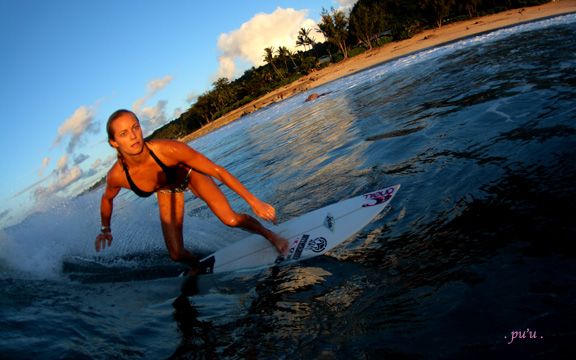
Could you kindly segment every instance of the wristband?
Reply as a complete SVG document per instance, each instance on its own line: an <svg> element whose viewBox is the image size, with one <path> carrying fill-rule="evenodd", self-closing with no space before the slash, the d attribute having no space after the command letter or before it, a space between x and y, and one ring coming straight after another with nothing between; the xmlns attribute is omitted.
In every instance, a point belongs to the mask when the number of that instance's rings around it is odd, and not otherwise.
<svg viewBox="0 0 576 360"><path fill-rule="evenodd" d="M111 232L111 228L108 226L102 226L101 229L101 233L109 233Z"/></svg>

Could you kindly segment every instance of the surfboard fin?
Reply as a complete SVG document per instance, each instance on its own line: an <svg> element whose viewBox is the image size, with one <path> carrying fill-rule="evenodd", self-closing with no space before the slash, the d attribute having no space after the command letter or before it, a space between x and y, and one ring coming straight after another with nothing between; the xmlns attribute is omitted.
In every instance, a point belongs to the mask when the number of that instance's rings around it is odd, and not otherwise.
<svg viewBox="0 0 576 360"><path fill-rule="evenodd" d="M213 273L215 261L215 256L211 256L201 261L199 265L200 269L200 274L209 274Z"/></svg>
<svg viewBox="0 0 576 360"><path fill-rule="evenodd" d="M335 230L335 220L333 216L329 213L328 213L325 219L323 225L327 228L332 232L336 231Z"/></svg>

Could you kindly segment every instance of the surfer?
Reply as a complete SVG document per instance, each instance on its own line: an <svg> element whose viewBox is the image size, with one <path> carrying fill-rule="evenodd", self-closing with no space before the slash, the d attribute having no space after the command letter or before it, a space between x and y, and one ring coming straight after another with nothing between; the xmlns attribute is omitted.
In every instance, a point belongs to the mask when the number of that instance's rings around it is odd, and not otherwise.
<svg viewBox="0 0 576 360"><path fill-rule="evenodd" d="M122 188L130 189L139 197L148 197L155 193L157 197L163 236L170 256L173 261L184 263L194 269L198 267L198 258L184 248L183 239L184 191L189 188L192 193L204 201L215 215L227 226L239 228L262 235L274 245L280 254L284 254L288 248L288 241L265 227L252 216L235 212L213 178L217 179L235 192L249 204L256 215L264 220L276 223L276 212L273 206L258 199L252 194L231 174L224 168L214 163L206 157L182 142L171 140L152 140L145 143L138 118L131 110L118 110L109 117L107 124L108 143L117 150L118 159L107 174L106 185L101 201L101 233L96 237L95 246L97 252L111 245L113 237L110 225L114 199Z"/></svg>
<svg viewBox="0 0 576 360"><path fill-rule="evenodd" d="M329 92L321 93L322 94L314 93L310 94L305 101L306 102L312 101L317 99L318 98L322 96L324 96L331 93L333 91L327 91Z"/></svg>

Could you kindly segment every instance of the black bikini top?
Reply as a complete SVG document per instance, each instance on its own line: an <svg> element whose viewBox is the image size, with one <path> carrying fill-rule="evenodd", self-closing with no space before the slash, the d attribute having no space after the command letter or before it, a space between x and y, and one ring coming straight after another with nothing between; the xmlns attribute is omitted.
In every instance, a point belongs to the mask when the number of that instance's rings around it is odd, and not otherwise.
<svg viewBox="0 0 576 360"><path fill-rule="evenodd" d="M166 176L167 183L171 185L177 183L178 177L177 168L170 168L163 163L155 154L153 151L146 146L148 149L150 154L155 161L162 169ZM144 191L137 187L137 186L132 179L129 173L128 168L124 161L122 157L120 157L122 166L124 170L126 177L131 189L137 196L142 197L149 197L157 191L148 192Z"/></svg>

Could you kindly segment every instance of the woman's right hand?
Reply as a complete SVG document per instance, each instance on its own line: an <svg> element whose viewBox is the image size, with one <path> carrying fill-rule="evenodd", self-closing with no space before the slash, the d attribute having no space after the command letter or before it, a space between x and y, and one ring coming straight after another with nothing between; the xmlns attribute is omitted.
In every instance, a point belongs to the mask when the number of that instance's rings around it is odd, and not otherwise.
<svg viewBox="0 0 576 360"><path fill-rule="evenodd" d="M111 246L112 239L113 239L111 231L107 231L109 232L102 232L96 237L95 246L97 252L98 252L102 249L106 249L106 246Z"/></svg>
<svg viewBox="0 0 576 360"><path fill-rule="evenodd" d="M275 208L271 205L265 202L261 201L257 199L257 201L253 204L252 205L252 209L255 214L259 217L267 221L269 221L275 224L277 223L276 212Z"/></svg>

